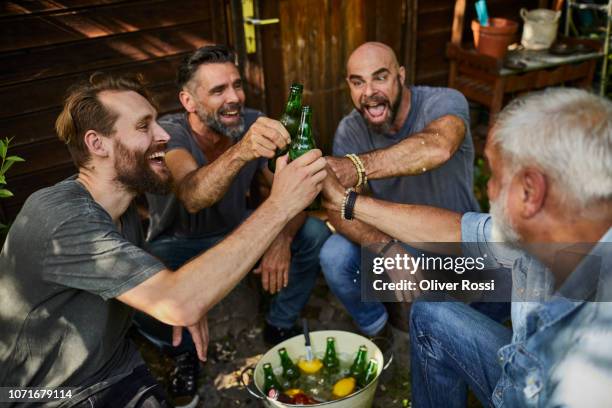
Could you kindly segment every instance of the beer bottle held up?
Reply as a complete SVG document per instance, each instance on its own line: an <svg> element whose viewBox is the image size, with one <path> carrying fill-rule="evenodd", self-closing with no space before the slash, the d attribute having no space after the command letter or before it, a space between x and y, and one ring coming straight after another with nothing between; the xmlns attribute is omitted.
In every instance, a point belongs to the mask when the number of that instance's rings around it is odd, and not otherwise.
<svg viewBox="0 0 612 408"><path fill-rule="evenodd" d="M281 122L288 132L292 141L296 137L299 125L302 105L302 99L303 85L295 83L290 86L290 92L285 109L279 120ZM276 160L279 157L287 153L290 144L284 149L277 149L274 158L268 160L268 167L271 172L275 172Z"/></svg>
<svg viewBox="0 0 612 408"><path fill-rule="evenodd" d="M292 141L289 151L289 157L290 161L294 160L311 150L316 148L316 146L313 135L312 124L312 110L310 106L304 106L302 109L301 117L296 137ZM319 196L317 196L311 205L306 209L311 210L317 210L321 208L321 204Z"/></svg>

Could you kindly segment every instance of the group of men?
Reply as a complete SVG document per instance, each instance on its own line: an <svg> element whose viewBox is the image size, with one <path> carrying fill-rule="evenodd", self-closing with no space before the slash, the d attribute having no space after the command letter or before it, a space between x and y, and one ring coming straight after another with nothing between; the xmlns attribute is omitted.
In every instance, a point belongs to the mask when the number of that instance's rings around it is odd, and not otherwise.
<svg viewBox="0 0 612 408"><path fill-rule="evenodd" d="M223 45L203 46L185 59L178 70L178 96L184 111L159 118L151 98L138 78L95 75L70 91L56 125L58 136L67 146L79 171L75 176L33 194L24 205L7 237L0 259L0 386L74 387L75 394L61 406L90 407L130 407L196 406L197 357L205 361L208 338L207 312L222 299L251 271L260 274L263 289L273 294L265 320L264 340L273 345L298 333L295 326L315 284L319 270L364 335L385 333L389 318L384 303L362 300L362 247L378 246L381 255L419 251L418 242L464 242L470 255L485 256L512 271L512 329L470 304L418 299L410 313L412 407L465 407L468 386L485 406L607 406L606 392L612 384L612 309L606 301L612 293L610 252L605 244L612 239L612 103L583 91L563 88L521 98L502 111L488 137L486 152L492 172L488 187L492 214L482 214L472 192L474 154L467 101L459 92L449 89L405 85L405 73L389 46L367 42L354 50L347 63L347 82L355 109L340 122L334 138L332 157L314 150L289 163L286 155L279 158L273 175L265 164L291 141L281 123L245 106L245 94L233 51ZM174 357L176 365L167 394L151 375L127 333L133 322L141 333ZM578 257L569 276L555 276L555 256L533 243L577 243L590 243L587 256ZM336 232L303 210L322 192L328 217ZM145 192L151 216L146 240L132 199ZM259 205L247 206L247 195L254 184L269 192ZM534 290L542 295L542 302L523 296ZM597 274L581 260L595 258Z"/></svg>

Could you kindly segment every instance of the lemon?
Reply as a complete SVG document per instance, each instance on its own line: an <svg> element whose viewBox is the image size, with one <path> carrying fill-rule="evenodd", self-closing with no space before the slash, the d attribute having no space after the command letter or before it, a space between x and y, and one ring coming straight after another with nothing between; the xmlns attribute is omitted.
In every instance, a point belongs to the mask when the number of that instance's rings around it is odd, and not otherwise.
<svg viewBox="0 0 612 408"><path fill-rule="evenodd" d="M333 387L332 393L335 398L341 398L346 396L352 393L355 389L356 381L354 377L346 377L336 382Z"/></svg>
<svg viewBox="0 0 612 408"><path fill-rule="evenodd" d="M300 370L307 374L314 374L317 372L322 368L323 364L321 360L315 358L315 359L308 361L309 360L300 359L298 363L298 368L299 366Z"/></svg>
<svg viewBox="0 0 612 408"><path fill-rule="evenodd" d="M294 397L296 394L303 393L303 392L301 389L297 388L286 389L288 390L284 391L284 393L290 397Z"/></svg>

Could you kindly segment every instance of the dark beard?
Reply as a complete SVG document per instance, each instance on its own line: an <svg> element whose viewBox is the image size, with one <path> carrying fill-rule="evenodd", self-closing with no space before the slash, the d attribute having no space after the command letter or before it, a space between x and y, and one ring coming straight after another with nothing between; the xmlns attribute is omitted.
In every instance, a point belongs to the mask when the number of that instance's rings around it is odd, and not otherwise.
<svg viewBox="0 0 612 408"><path fill-rule="evenodd" d="M203 109L200 104L197 108L196 113L199 119L211 129L220 134L228 137L235 141L239 139L244 132L244 114L242 110L242 106L239 104L235 104L222 107L215 114L210 114ZM232 126L226 126L220 121L219 116L226 111L230 111L239 109L240 113L239 114L240 120L239 124Z"/></svg>
<svg viewBox="0 0 612 408"><path fill-rule="evenodd" d="M134 193L139 194L147 193L164 195L170 193L172 184L170 172L167 170L167 177L164 179L157 174L151 168L147 158L150 154L160 150L159 147L150 149L142 154L131 151L119 142L115 142L115 150L117 158L115 164L116 176L115 180L128 190Z"/></svg>
<svg viewBox="0 0 612 408"><path fill-rule="evenodd" d="M379 134L385 134L389 133L394 121L395 121L399 107L401 103L404 89L401 83L399 75L397 77L397 97L393 104L391 105L387 102L390 108L390 115L388 119L383 123L379 125L372 124L366 117L363 112L364 107L362 105L360 112L366 123L371 132Z"/></svg>

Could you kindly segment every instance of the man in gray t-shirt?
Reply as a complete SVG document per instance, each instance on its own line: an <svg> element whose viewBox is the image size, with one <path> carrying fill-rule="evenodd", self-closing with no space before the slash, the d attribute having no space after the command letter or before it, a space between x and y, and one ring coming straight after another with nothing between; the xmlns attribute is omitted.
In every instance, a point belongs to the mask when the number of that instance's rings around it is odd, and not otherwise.
<svg viewBox="0 0 612 408"><path fill-rule="evenodd" d="M164 193L170 191L169 172L164 162L164 152L169 136L156 122L156 112L146 91L139 79L95 74L89 81L73 88L56 123L59 139L66 143L78 169L78 175L35 193L27 200L11 228L0 255L0 388L40 387L46 389L66 387L65 400L51 400L46 406L109 407L141 406L168 407L166 397L145 366L135 347L126 337L134 308L176 328L187 327L193 337L200 359L205 360L208 333L205 314L247 274L289 220L301 212L319 194L326 164L319 151L312 151L289 164L280 160L270 196L230 237L192 260L188 265L173 271L141 248L143 236L138 215L131 203L137 194L147 192ZM270 120L272 136L280 148L285 146L290 136L280 123ZM20 400L9 406L32 406L34 401Z"/></svg>
<svg viewBox="0 0 612 408"><path fill-rule="evenodd" d="M162 117L159 123L171 136L165 158L175 182L174 194L166 196L148 195L151 224L148 237L150 250L172 268L181 266L197 253L211 247L241 224L248 214L246 199L253 180L269 189L273 176L266 166L267 159L274 157L276 144L265 136L270 120L257 111L244 107L245 95L233 53L223 44L199 48L180 65L178 74L179 98L186 111ZM330 234L324 223L318 219L301 213L288 223L286 227L274 240L263 256L257 271L261 276L263 289L275 295L271 300L263 333L264 340L271 345L297 334L295 324L308 300L320 268L318 257L320 248ZM169 330L142 322L138 316L136 321L145 335L161 346L168 346L158 334ZM186 368L184 375L178 370L173 373L174 377L193 377ZM171 354L184 355L189 349L169 349ZM172 393L195 392L194 387L189 390L171 389ZM172 379L171 384L191 383Z"/></svg>
<svg viewBox="0 0 612 408"><path fill-rule="evenodd" d="M367 177L370 193L377 198L399 203L432 205L462 213L480 209L472 192L474 151L469 125L468 105L464 97L457 91L445 88L415 87L405 88L405 67L400 67L392 50L382 43L366 43L354 50L347 63L347 79L355 109L340 122L333 142L333 157L328 158L328 163L345 188L355 187L360 191L364 185L357 185ZM320 253L321 266L330 288L348 310L361 330L368 335L375 335L383 329L388 319L388 314L382 303L361 301L361 289L359 273L361 258L360 245L370 245L390 250L391 237L373 227L355 220L342 219L340 215L330 211L328 216L338 232L327 240ZM356 155L350 158L342 156L350 154Z"/></svg>

